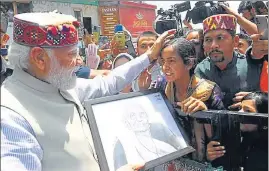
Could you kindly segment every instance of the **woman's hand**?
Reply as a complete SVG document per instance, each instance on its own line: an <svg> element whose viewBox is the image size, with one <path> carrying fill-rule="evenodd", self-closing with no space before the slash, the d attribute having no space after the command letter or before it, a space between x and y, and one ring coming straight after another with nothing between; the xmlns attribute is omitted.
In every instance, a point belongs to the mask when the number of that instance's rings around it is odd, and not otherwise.
<svg viewBox="0 0 269 171"><path fill-rule="evenodd" d="M192 114L198 111L202 111L207 110L207 107L203 101L202 103L202 101L192 97L190 97L185 100L181 102L176 103L181 107L182 112L186 113L187 114Z"/></svg>
<svg viewBox="0 0 269 171"><path fill-rule="evenodd" d="M223 156L224 155L226 151L225 152L225 148L224 146L220 146L220 143L216 141L210 141L207 145L207 159L210 161L212 161L218 158Z"/></svg>

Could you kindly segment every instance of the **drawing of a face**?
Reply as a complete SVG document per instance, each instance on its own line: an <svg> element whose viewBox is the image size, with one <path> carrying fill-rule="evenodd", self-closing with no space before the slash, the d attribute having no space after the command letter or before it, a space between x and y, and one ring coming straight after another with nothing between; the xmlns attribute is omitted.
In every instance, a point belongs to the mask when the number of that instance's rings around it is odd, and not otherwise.
<svg viewBox="0 0 269 171"><path fill-rule="evenodd" d="M125 122L127 124L129 129L134 131L135 132L143 132L148 130L150 126L149 123L148 116L147 114L142 107L137 107L137 108L130 110L130 108L128 113L126 113Z"/></svg>

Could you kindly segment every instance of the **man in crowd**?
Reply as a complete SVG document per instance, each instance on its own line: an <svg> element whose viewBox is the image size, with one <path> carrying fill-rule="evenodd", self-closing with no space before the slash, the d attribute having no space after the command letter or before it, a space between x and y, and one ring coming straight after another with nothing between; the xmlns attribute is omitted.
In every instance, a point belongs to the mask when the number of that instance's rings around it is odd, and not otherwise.
<svg viewBox="0 0 269 171"><path fill-rule="evenodd" d="M237 46L236 49L236 51L237 49L240 53L245 54L247 50L249 47L250 45L251 47L252 40L247 34L239 33L236 35L239 37L239 41Z"/></svg>
<svg viewBox="0 0 269 171"><path fill-rule="evenodd" d="M14 16L14 41L10 48L10 52L9 57L10 61L15 67L13 75L5 81L1 88L1 170L32 171L72 171L76 170L83 171L99 171L100 169L94 148L90 129L88 123L88 118L82 106L86 100L115 94L122 90L125 86L130 84L137 76L153 62L157 60L164 42L168 39L173 37L175 30L168 31L161 35L152 48L148 50L145 54L115 69L106 77L97 77L92 80L75 78L75 72L79 66L77 62L78 54L77 44L78 40L77 28L79 25L74 17L67 15L55 13L25 13ZM131 166L124 166L121 171L137 170Z"/></svg>
<svg viewBox="0 0 269 171"><path fill-rule="evenodd" d="M241 14L246 19L252 22L253 23L255 23L255 19L256 15L268 15L268 10L264 2L260 1L253 2L251 1L242 1L239 5L238 9L238 13ZM244 26L241 26L240 31L241 33L246 34L247 34L251 35L252 33L248 30L249 28L244 28ZM237 20L240 21L240 19ZM250 27L250 23L249 26Z"/></svg>
<svg viewBox="0 0 269 171"><path fill-rule="evenodd" d="M210 57L205 59L197 65L195 72L198 76L213 81L218 84L223 92L224 96L224 100L223 101L225 106L230 108L235 107L239 107L238 103L232 107L234 101L235 102L239 102L246 93L247 92L259 90L259 78L260 78L262 62L261 63L259 59L263 58L264 54L268 53L263 50L266 46L256 46L256 43L260 45L267 42L253 41L253 49L250 48L246 55L241 54L234 51L235 46L239 43L239 37L235 35L236 25L236 19L233 15L226 14L207 17L203 22L204 36L204 46L205 54ZM267 45L268 47L268 40Z"/></svg>
<svg viewBox="0 0 269 171"><path fill-rule="evenodd" d="M250 21L254 22L254 17L257 15L266 15L268 14L268 10L264 2L260 1L242 1L239 5L238 9L238 13L243 15L242 16L244 17Z"/></svg>
<svg viewBox="0 0 269 171"><path fill-rule="evenodd" d="M256 16L256 12L251 1L241 1L238 8L238 12L240 15L241 13L243 17L250 21L254 22L254 17Z"/></svg>
<svg viewBox="0 0 269 171"><path fill-rule="evenodd" d="M196 53L197 63L201 62L205 57L203 47L203 38L204 38L203 34L203 30L201 29L193 29L189 31L186 34L186 39L192 41L195 45L195 49Z"/></svg>
<svg viewBox="0 0 269 171"><path fill-rule="evenodd" d="M137 83L135 89L136 91L147 90L150 86L152 81L157 80L158 76L162 75L161 74L161 69L159 65L159 64L155 63L157 64L152 65L149 67L143 72L141 74L136 81ZM153 46L154 42L157 40L158 36L157 34L151 31L146 31L142 33L141 33L137 39L137 55L140 56Z"/></svg>

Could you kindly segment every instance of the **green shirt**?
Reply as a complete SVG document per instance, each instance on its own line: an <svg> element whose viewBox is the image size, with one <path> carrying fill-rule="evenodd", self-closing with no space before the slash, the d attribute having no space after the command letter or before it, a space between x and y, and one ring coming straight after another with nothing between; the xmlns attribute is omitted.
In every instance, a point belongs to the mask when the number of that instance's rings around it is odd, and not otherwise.
<svg viewBox="0 0 269 171"><path fill-rule="evenodd" d="M232 99L234 98L235 94L241 91L256 91L260 90L259 83L262 63L260 61L262 60L253 60L250 55L251 50L247 52L247 56L241 54L236 52L234 52L233 60L228 64L226 69L221 70L211 61L209 57L208 57L198 64L195 70L195 74L200 77L207 79L214 82L219 85L222 91L224 96L223 102L226 108L233 103Z"/></svg>

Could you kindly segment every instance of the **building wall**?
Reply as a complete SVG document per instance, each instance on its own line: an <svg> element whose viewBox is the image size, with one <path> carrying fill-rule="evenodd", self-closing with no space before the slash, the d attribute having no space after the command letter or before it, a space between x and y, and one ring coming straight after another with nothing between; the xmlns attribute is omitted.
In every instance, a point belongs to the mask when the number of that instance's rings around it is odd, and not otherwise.
<svg viewBox="0 0 269 171"><path fill-rule="evenodd" d="M92 24L97 26L99 25L98 12L98 7L96 6L80 4L74 4L66 2L54 2L43 0L34 0L33 2L32 0L33 6L33 12L37 12L52 11L57 9L60 12L64 14L74 15L74 10L81 11L81 17L91 17L92 19Z"/></svg>

